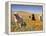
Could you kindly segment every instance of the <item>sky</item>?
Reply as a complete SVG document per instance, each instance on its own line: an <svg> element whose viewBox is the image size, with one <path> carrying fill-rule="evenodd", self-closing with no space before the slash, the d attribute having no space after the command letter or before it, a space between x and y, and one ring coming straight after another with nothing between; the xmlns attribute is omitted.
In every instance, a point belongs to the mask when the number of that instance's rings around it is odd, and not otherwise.
<svg viewBox="0 0 46 36"><path fill-rule="evenodd" d="M39 5L24 5L16 4L12 4L11 7L12 12L21 11L26 11L34 13L42 13L43 9L43 6Z"/></svg>

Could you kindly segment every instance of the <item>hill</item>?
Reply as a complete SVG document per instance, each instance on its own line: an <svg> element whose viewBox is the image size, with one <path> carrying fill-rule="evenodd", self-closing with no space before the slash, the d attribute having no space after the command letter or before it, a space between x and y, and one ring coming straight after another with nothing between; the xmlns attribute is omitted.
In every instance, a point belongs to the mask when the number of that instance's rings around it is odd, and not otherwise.
<svg viewBox="0 0 46 36"><path fill-rule="evenodd" d="M17 23L15 24L17 24L15 29L13 26L14 29L14 32L17 31L15 32L19 31L41 31L43 28L43 23L40 19L40 16L42 16L42 14L39 14L29 13L25 11L16 11L17 13L18 14L22 16L23 17L23 21L26 23L26 27L19 29L19 27ZM34 14L35 18L35 20L32 20L32 14ZM11 30L13 31L12 28ZM12 15L13 15L13 14L12 13ZM13 19L14 19L14 18L13 17ZM11 27L12 27L12 26L11 25ZM21 29L22 29L23 30L21 30Z"/></svg>

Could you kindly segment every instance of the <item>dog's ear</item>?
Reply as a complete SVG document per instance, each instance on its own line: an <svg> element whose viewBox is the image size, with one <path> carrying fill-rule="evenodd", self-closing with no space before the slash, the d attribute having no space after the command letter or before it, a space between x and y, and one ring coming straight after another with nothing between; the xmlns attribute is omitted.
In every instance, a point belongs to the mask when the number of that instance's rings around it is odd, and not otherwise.
<svg viewBox="0 0 46 36"><path fill-rule="evenodd" d="M35 20L35 17L33 13L32 16L32 20Z"/></svg>
<svg viewBox="0 0 46 36"><path fill-rule="evenodd" d="M31 15L34 16L34 14Z"/></svg>

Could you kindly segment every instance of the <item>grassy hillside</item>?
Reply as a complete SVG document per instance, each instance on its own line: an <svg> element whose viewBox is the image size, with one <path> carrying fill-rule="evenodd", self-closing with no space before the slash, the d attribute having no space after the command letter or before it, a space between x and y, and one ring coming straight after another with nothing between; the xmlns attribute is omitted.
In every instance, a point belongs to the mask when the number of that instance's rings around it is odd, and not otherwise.
<svg viewBox="0 0 46 36"><path fill-rule="evenodd" d="M12 23L11 24L13 24L11 25L11 30L12 32L18 32L18 31L41 31L43 29L43 24L42 21L40 21L39 16L42 16L42 14L34 14L35 15L35 21L32 20L32 15L33 13L28 13L29 12L19 11L17 13L23 17L23 21L26 23L26 26L22 28L19 28L19 25L18 25L19 23L15 23L14 20L13 16L12 17L13 20L12 20ZM30 15L30 18L29 18ZM13 14L12 15L13 15Z"/></svg>

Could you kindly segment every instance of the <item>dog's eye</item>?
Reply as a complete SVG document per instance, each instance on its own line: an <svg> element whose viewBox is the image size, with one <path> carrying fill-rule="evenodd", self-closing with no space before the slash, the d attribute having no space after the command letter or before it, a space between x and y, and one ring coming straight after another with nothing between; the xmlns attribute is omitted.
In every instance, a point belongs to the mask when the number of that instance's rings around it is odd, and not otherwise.
<svg viewBox="0 0 46 36"><path fill-rule="evenodd" d="M16 16L16 14L13 15Z"/></svg>

